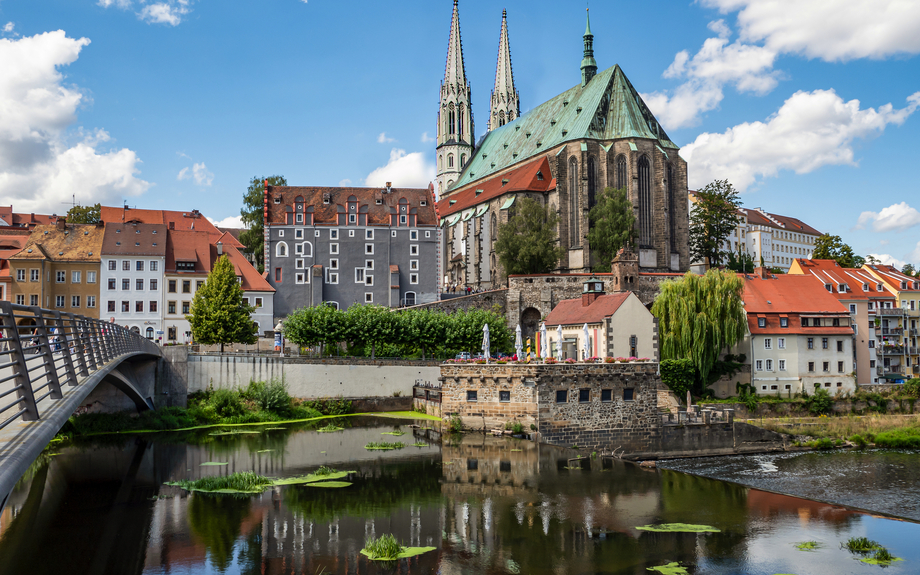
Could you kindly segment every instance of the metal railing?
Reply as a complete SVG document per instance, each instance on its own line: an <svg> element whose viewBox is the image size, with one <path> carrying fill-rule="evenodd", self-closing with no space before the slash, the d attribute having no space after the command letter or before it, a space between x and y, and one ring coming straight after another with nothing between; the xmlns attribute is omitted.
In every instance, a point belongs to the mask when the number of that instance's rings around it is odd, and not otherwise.
<svg viewBox="0 0 920 575"><path fill-rule="evenodd" d="M0 301L0 419L0 430L19 418L25 421L40 420L40 404L45 400L62 400L65 386L76 386L93 373L124 354L134 352L146 352L156 355L160 353L156 344L121 326L93 318L32 306L17 305L7 301ZM15 399L6 404L14 394Z"/></svg>
<svg viewBox="0 0 920 575"><path fill-rule="evenodd" d="M883 308L876 310L877 316L901 316L906 315L906 310L899 308Z"/></svg>

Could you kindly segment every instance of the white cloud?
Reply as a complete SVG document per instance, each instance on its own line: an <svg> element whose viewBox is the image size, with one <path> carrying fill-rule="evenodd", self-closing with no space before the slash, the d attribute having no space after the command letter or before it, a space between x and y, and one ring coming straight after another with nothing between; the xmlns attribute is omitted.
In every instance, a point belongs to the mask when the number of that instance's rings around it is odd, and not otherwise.
<svg viewBox="0 0 920 575"><path fill-rule="evenodd" d="M180 171L177 176L177 180L180 181L191 178L190 169L191 168L185 167L180 170Z"/></svg>
<svg viewBox="0 0 920 575"><path fill-rule="evenodd" d="M138 178L140 159L129 149L102 149L111 137L103 130L69 130L76 122L76 109L86 101L79 88L64 84L64 78L57 68L73 63L90 40L68 38L63 30L17 39L0 39L0 103L0 193L4 203L13 204L16 211L59 212L61 202L71 199L71 194L100 203L118 202L125 197L137 196L145 192L151 184Z"/></svg>
<svg viewBox="0 0 920 575"><path fill-rule="evenodd" d="M346 178L339 181L338 186L341 187L347 187L351 186L352 182L350 179Z"/></svg>
<svg viewBox="0 0 920 575"><path fill-rule="evenodd" d="M900 124L920 106L920 91L907 98L908 106L896 110L889 104L874 108L860 109L859 100L844 101L832 90L818 90L811 92L798 91L783 103L779 111L764 122L747 122L730 128L723 133L702 133L693 142L682 149L681 154L691 165L690 188L703 185L715 179L728 179L741 192L755 182L756 178L774 176L781 170L792 170L798 173L807 173L826 165L854 164L852 144L855 139L868 137L880 133L890 124Z"/></svg>
<svg viewBox="0 0 920 575"><path fill-rule="evenodd" d="M98 0L97 4L104 8L108 8L112 6L122 9L127 9L132 5L132 0Z"/></svg>
<svg viewBox="0 0 920 575"><path fill-rule="evenodd" d="M145 5L138 14L139 18L149 23L162 24L167 24L172 26L176 26L181 23L182 17L189 12L187 0L179 0L175 2L161 2Z"/></svg>
<svg viewBox="0 0 920 575"><path fill-rule="evenodd" d="M14 22L10 21L3 26L2 31L4 33L13 33L15 27Z"/></svg>
<svg viewBox="0 0 920 575"><path fill-rule="evenodd" d="M908 262L898 259L894 257L889 254L880 254L872 253L867 256L873 257L877 260L883 265L890 265L900 269Z"/></svg>
<svg viewBox="0 0 920 575"><path fill-rule="evenodd" d="M428 143L435 142L436 140L437 139L428 135L428 132L424 132L421 137L421 142L424 143Z"/></svg>
<svg viewBox="0 0 920 575"><path fill-rule="evenodd" d="M427 162L424 154L420 152L408 153L401 149L393 148L390 153L389 161L386 165L375 169L365 178L365 184L372 187L383 186L388 182L392 182L393 187L412 188L425 188L435 179L435 166Z"/></svg>
<svg viewBox="0 0 920 575"><path fill-rule="evenodd" d="M385 132L381 132L383 133L380 133L377 139L378 144L379 143L390 143L395 141L395 139L386 136Z"/></svg>
<svg viewBox="0 0 920 575"><path fill-rule="evenodd" d="M918 242L915 248L908 256L909 260L913 262L920 263L920 242Z"/></svg>
<svg viewBox="0 0 920 575"><path fill-rule="evenodd" d="M206 218L213 224L217 227L222 228L236 228L241 229L245 227L242 221L242 216L230 216L221 220L217 220L210 217Z"/></svg>
<svg viewBox="0 0 920 575"><path fill-rule="evenodd" d="M856 229L862 229L871 221L873 230L877 232L902 231L918 225L920 225L920 211L910 206L905 202L901 202L884 208L879 212L865 211L860 214L857 224Z"/></svg>
<svg viewBox="0 0 920 575"><path fill-rule="evenodd" d="M727 38L731 36L731 30L722 18L718 20L709 22L707 25L707 28L714 32L721 38Z"/></svg>
<svg viewBox="0 0 920 575"><path fill-rule="evenodd" d="M198 186L209 186L213 183L214 174L207 169L205 164L203 163L194 163L191 168L185 166L178 174L176 179L180 181L193 178Z"/></svg>
<svg viewBox="0 0 920 575"><path fill-rule="evenodd" d="M795 53L828 61L843 61L860 58L878 59L899 54L915 54L920 52L920 3L908 0L844 0L803 2L799 0L702 0L704 5L717 8L723 13L739 11L737 21L742 41L763 42L765 47L776 52Z"/></svg>
<svg viewBox="0 0 920 575"><path fill-rule="evenodd" d="M721 87L708 82L691 81L683 84L672 92L657 92L650 94L642 94L643 99L655 116L665 128L670 129L692 126L698 124L700 114L716 108L724 97Z"/></svg>

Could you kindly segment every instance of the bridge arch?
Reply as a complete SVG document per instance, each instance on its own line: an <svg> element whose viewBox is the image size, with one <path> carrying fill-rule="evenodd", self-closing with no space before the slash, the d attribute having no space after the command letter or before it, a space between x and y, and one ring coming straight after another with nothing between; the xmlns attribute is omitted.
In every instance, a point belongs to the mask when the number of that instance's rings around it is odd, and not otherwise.
<svg viewBox="0 0 920 575"><path fill-rule="evenodd" d="M120 367L113 369L101 380L110 384L123 393L132 401L139 412L154 409L152 398L143 396L133 380L133 378L123 373Z"/></svg>

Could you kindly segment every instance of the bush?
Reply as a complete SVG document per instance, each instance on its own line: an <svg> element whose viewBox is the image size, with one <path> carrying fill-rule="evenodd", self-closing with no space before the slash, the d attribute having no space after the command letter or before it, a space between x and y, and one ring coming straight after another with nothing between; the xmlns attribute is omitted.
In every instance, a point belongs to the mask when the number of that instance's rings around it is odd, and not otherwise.
<svg viewBox="0 0 920 575"><path fill-rule="evenodd" d="M903 384L903 392L908 395L916 397L920 394L920 378L912 378Z"/></svg>
<svg viewBox="0 0 920 575"><path fill-rule="evenodd" d="M867 443L865 439L859 434L855 434L849 438L849 441L856 445L857 447L862 448L866 447Z"/></svg>
<svg viewBox="0 0 920 575"><path fill-rule="evenodd" d="M290 412L292 401L285 384L281 381L274 379L268 382L250 382L249 388L247 393L256 403L262 410L274 413L280 415L286 415Z"/></svg>
<svg viewBox="0 0 920 575"><path fill-rule="evenodd" d="M345 415L353 412L353 408L352 401L341 398L334 399L330 398L318 399L320 400L307 401L302 404L303 407L317 411L322 415Z"/></svg>
<svg viewBox="0 0 920 575"><path fill-rule="evenodd" d="M806 399L805 402L811 415L817 415L826 414L830 412L833 403L833 399L827 391L822 388L816 388L815 393Z"/></svg>
<svg viewBox="0 0 920 575"><path fill-rule="evenodd" d="M224 418L233 418L238 417L244 414L245 410L239 393L228 389L218 389L205 394L201 402L204 405L211 405L219 417Z"/></svg>
<svg viewBox="0 0 920 575"><path fill-rule="evenodd" d="M696 379L696 369L691 359L672 359L670 360L664 360L660 362L660 371L662 382L666 384L678 397L683 398L692 387Z"/></svg>
<svg viewBox="0 0 920 575"><path fill-rule="evenodd" d="M906 429L900 429L878 433L875 437L875 443L877 447L895 448L920 449L920 428L908 428Z"/></svg>

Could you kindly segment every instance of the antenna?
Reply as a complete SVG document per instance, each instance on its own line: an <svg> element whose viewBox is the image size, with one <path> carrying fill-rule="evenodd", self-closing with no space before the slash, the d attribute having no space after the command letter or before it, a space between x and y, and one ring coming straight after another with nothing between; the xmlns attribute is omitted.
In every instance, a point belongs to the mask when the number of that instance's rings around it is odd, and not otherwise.
<svg viewBox="0 0 920 575"><path fill-rule="evenodd" d="M71 208L75 208L78 204L75 199L75 194L73 194L72 197L72 202L62 202L62 204L67 205L71 205Z"/></svg>

